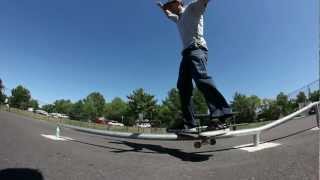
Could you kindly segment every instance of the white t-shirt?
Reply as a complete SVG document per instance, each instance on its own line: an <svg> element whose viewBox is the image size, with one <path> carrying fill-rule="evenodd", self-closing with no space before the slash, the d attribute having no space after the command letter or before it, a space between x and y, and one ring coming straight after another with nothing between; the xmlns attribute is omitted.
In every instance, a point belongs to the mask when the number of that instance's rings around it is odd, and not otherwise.
<svg viewBox="0 0 320 180"><path fill-rule="evenodd" d="M207 2L209 1L203 0L195 0L188 5L184 7L180 15L179 16L175 14L171 13L168 14L168 18L175 22L177 25L182 41L184 50L186 48L193 44L201 45L202 46L206 48L207 48L207 45L203 35L204 30L203 21L203 14L206 8Z"/></svg>

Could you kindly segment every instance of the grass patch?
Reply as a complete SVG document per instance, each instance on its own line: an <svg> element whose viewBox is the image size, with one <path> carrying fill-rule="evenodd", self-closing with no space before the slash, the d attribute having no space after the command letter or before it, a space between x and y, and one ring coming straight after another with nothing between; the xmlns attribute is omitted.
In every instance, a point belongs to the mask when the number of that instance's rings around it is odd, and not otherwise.
<svg viewBox="0 0 320 180"><path fill-rule="evenodd" d="M3 106L1 108L0 106L0 110L5 111L11 112L19 115L42 121L45 121L51 123L58 124L58 123L76 126L86 128L88 128L100 130L104 130L121 132L140 133L166 133L166 130L163 128L145 128L131 127L123 126L125 127L115 126L111 126L100 124L86 122L74 120L59 118L55 118L42 115L14 108L9 109Z"/></svg>
<svg viewBox="0 0 320 180"><path fill-rule="evenodd" d="M251 123L243 124L236 125L236 130L245 129L247 129L259 127L267 124L273 122L271 121L264 121L262 122Z"/></svg>
<svg viewBox="0 0 320 180"><path fill-rule="evenodd" d="M44 121L57 124L59 123L76 126L86 128L88 128L100 130L104 130L121 132L140 133L157 133L161 134L166 133L166 129L164 128L145 128L131 127L123 126L125 127L115 126L111 126L99 124L80 121L67 119L55 118L42 115L31 112L26 111L14 108L10 108L10 111L7 107L3 106L0 106L0 111L6 111L14 113L22 116L29 117L33 119ZM257 127L262 126L271 122L273 121L265 121L263 122L251 123L245 124L241 124L235 125L236 129L236 130L253 128Z"/></svg>

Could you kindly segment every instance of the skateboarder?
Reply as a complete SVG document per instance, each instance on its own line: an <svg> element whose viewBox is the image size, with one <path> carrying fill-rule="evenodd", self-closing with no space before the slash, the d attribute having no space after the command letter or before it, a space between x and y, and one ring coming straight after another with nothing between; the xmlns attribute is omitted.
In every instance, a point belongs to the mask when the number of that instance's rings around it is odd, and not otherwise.
<svg viewBox="0 0 320 180"><path fill-rule="evenodd" d="M203 35L203 30L204 24L203 15L207 5L210 0L194 0L189 4L184 6L182 0L169 0L164 6L161 2L157 2L157 5L163 10L167 17L177 25L182 41L183 46L182 59L180 66L177 87L179 91L184 122L183 124L177 123L167 129L170 132L180 131L193 133L197 132L195 119L192 104L193 80L198 88L203 94L206 100L210 113L210 119L218 119L221 121L213 121L210 128L214 130L222 129L226 128L224 120L233 115L230 107L224 97L217 89L213 83L212 79L207 72L208 48Z"/></svg>

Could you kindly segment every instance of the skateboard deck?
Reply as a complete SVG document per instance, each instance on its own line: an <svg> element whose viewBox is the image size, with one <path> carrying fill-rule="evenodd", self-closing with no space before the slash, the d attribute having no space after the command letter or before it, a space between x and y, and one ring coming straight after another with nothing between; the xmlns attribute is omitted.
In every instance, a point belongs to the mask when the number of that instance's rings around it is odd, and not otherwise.
<svg viewBox="0 0 320 180"><path fill-rule="evenodd" d="M205 131L201 131L197 133L180 132L176 132L177 135L180 135L192 137L196 139L199 138L203 137L208 138L213 138L217 136L223 135L229 132L230 131L229 127L228 129L220 130L213 130Z"/></svg>
<svg viewBox="0 0 320 180"><path fill-rule="evenodd" d="M204 131L199 134L199 136L206 137L214 137L226 134L227 133L231 130L228 128L229 129L220 130L208 131Z"/></svg>

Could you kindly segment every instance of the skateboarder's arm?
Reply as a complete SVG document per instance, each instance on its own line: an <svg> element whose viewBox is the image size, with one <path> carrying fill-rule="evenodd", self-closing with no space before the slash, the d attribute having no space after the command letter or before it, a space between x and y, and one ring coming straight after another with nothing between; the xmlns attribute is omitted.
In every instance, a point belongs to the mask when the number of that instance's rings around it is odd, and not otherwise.
<svg viewBox="0 0 320 180"><path fill-rule="evenodd" d="M205 10L207 6L208 2L210 2L210 0L195 0L191 3L190 3L189 7L193 10L192 11L198 14L200 14L204 13Z"/></svg>
<svg viewBox="0 0 320 180"><path fill-rule="evenodd" d="M179 18L178 15L175 14L168 10L166 10L163 8L163 4L162 3L158 1L157 4L165 14L167 17L169 19L175 22L177 22Z"/></svg>
<svg viewBox="0 0 320 180"><path fill-rule="evenodd" d="M172 20L174 22L178 22L179 18L179 16L175 14L168 10L165 10L165 14L167 15L168 19Z"/></svg>

